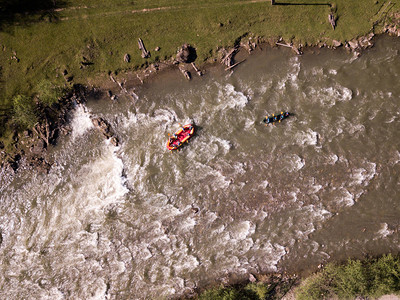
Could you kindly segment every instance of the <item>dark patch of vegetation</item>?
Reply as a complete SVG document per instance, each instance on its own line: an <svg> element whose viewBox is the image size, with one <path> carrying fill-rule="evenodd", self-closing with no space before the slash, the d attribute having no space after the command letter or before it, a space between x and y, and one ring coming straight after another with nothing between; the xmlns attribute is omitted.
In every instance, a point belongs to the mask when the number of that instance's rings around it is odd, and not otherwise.
<svg viewBox="0 0 400 300"><path fill-rule="evenodd" d="M273 274L271 275L260 275L259 277L260 281L243 285L238 285L227 287L218 287L211 289L205 291L198 296L198 300L261 300L268 299L272 300L276 299L280 299L293 287L296 282L296 277L286 276L282 276L279 274Z"/></svg>
<svg viewBox="0 0 400 300"><path fill-rule="evenodd" d="M55 9L61 8L66 6L66 2L61 0L0 0L0 30L4 29L4 27L18 23L19 24L27 24L38 21L45 20L53 21L58 20L58 15Z"/></svg>

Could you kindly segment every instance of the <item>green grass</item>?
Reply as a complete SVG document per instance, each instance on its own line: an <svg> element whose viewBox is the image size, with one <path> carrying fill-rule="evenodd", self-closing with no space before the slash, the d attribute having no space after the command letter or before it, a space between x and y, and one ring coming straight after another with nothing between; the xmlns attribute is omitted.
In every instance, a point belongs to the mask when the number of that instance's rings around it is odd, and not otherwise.
<svg viewBox="0 0 400 300"><path fill-rule="evenodd" d="M83 84L106 75L109 71L116 72L135 70L157 61L167 60L175 55L178 47L185 43L189 43L197 49L197 65L215 56L218 47L228 47L234 45L239 37L261 37L266 39L281 36L287 41L294 40L308 45L329 39L348 40L367 33L371 30L373 23L385 15L379 11L388 4L387 0L365 0L359 1L339 0L330 2L333 8L326 5L271 5L269 1L263 0L248 1L244 0L137 0L133 1L119 0L65 0L66 5L49 14L42 11L29 14L16 14L11 23L1 23L0 40L0 110L12 109L12 100L15 95L22 94L32 97L42 80L50 81L53 86L62 86L66 84L62 71L68 69L68 76L74 76L73 82ZM151 58L143 60L136 41L139 37L143 39L146 47L151 53ZM278 0L277 3L306 4L329 3L322 0ZM328 15L331 9L335 10L338 18L337 28L334 32L328 22ZM400 10L400 4L396 3L390 6L391 12ZM131 63L123 62L124 53L130 53ZM83 57L93 64L82 68ZM12 59L15 52L19 61ZM159 52L153 51L157 47L161 47Z"/></svg>

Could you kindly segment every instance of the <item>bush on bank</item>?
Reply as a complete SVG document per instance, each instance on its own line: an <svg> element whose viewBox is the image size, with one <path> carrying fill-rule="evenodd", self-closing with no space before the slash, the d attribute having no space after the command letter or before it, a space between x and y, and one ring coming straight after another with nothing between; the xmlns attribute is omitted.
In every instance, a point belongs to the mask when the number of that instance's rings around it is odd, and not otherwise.
<svg viewBox="0 0 400 300"><path fill-rule="evenodd" d="M400 258L389 254L376 259L371 259L363 261L357 260L348 260L347 264L339 265L332 263L328 264L325 268L316 274L306 279L296 291L296 299L301 300L325 299L336 296L340 299L353 299L359 296L376 298L386 294L396 293L400 293Z"/></svg>
<svg viewBox="0 0 400 300"><path fill-rule="evenodd" d="M362 297L377 298L384 295L391 294L400 294L400 257L389 254L381 257L362 261L349 259L346 263L342 264L329 263L319 272L307 278L294 290L297 300L315 300L331 298L346 299L354 299L357 297ZM285 280L270 280L266 282L250 283L246 285L214 288L205 291L198 296L198 300L248 300L281 299L293 286L296 280L290 278Z"/></svg>

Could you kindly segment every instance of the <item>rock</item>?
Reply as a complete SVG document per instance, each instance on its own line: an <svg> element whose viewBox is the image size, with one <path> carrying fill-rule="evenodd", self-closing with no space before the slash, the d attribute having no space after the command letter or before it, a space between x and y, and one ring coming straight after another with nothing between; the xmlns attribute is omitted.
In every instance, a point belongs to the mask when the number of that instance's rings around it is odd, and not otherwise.
<svg viewBox="0 0 400 300"><path fill-rule="evenodd" d="M69 73L68 72L65 68L63 72L62 71L63 76L65 76Z"/></svg>
<svg viewBox="0 0 400 300"><path fill-rule="evenodd" d="M112 93L111 90L108 90L107 92L107 96L111 98L112 97Z"/></svg>
<svg viewBox="0 0 400 300"><path fill-rule="evenodd" d="M249 277L249 281L253 283L257 281L257 280L253 274L250 274Z"/></svg>
<svg viewBox="0 0 400 300"><path fill-rule="evenodd" d="M156 47L154 50L157 52L160 51L160 47Z"/></svg>
<svg viewBox="0 0 400 300"><path fill-rule="evenodd" d="M51 168L51 164L49 163L42 157L34 155L34 156L28 158L29 164L30 166L35 168L38 172L46 174L48 174Z"/></svg>
<svg viewBox="0 0 400 300"><path fill-rule="evenodd" d="M338 47L342 46L342 42L337 40L333 40L332 43L333 47Z"/></svg>
<svg viewBox="0 0 400 300"><path fill-rule="evenodd" d="M130 56L128 53L124 55L124 61L128 63L130 62Z"/></svg>
<svg viewBox="0 0 400 300"><path fill-rule="evenodd" d="M118 100L118 96L116 95L112 95L111 98L112 101L114 101Z"/></svg>
<svg viewBox="0 0 400 300"><path fill-rule="evenodd" d="M102 134L108 138L112 137L111 136L110 131L110 126L105 120L100 117L92 117L91 119L94 126L98 128L101 132Z"/></svg>
<svg viewBox="0 0 400 300"><path fill-rule="evenodd" d="M112 145L113 144L116 148L119 144L119 143L118 139L114 136L113 136L110 141Z"/></svg>
<svg viewBox="0 0 400 300"><path fill-rule="evenodd" d="M179 50L176 57L177 61L183 63L189 63L193 62L197 58L197 54L195 49L191 46L188 44L184 44Z"/></svg>
<svg viewBox="0 0 400 300"><path fill-rule="evenodd" d="M357 49L359 46L359 44L357 40L354 41L354 40L348 42L350 48L353 50Z"/></svg>
<svg viewBox="0 0 400 300"><path fill-rule="evenodd" d="M363 48L364 48L364 49L372 46L374 44L370 42L371 39L367 36L368 37L361 37L358 41L359 45Z"/></svg>
<svg viewBox="0 0 400 300"><path fill-rule="evenodd" d="M73 76L70 76L65 78L67 82L71 82L73 80Z"/></svg>
<svg viewBox="0 0 400 300"><path fill-rule="evenodd" d="M46 148L45 142L41 139L40 139L30 148L30 152L38 155L44 152Z"/></svg>

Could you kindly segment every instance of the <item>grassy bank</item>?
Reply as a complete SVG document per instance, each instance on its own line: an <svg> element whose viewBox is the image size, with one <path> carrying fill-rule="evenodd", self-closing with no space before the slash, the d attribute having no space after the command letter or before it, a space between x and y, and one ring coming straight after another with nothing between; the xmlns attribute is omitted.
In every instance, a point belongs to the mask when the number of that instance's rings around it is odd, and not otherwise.
<svg viewBox="0 0 400 300"><path fill-rule="evenodd" d="M296 288L294 292L297 300L341 299L354 299L357 297L366 297L374 299L387 294L400 294L400 257L395 257L389 254L376 259L370 259L362 261L358 260L349 260L344 264L337 264L331 263L315 274L303 280L299 287ZM292 285L293 281L289 280L282 280L272 283L271 281L254 283L238 287L225 287L217 288L206 291L197 298L203 300L229 300L250 299L254 300L273 299L281 299Z"/></svg>
<svg viewBox="0 0 400 300"><path fill-rule="evenodd" d="M0 1L0 102L1 140L7 144L10 139L10 132L6 132L5 128L11 128L15 122L9 117L14 113L15 95L24 95L33 99L34 95L41 92L42 82L47 80L54 88L75 83L85 84L96 78L105 77L108 72L118 72L138 69L158 61L167 60L175 55L178 47L184 43L189 43L196 48L198 57L196 62L200 64L215 56L219 47L229 47L243 39L258 37L264 39L282 37L287 41L293 41L307 45L325 41L329 44L334 39L344 41L370 32L374 26L379 30L379 20L384 20L389 12L400 11L400 4L382 0L368 0L358 1L338 0L330 2L322 0L278 0L274 6L264 0L200 0L194 1L172 0L137 0L133 1L119 0L40 0L26 1L22 0L8 1ZM151 52L151 58L142 59L137 43L139 37L143 39L147 49ZM328 15L333 10L337 19L337 27L334 31L328 21ZM130 54L131 60L128 64L123 59L125 53ZM66 78L73 81L67 83ZM154 51L157 46L160 50Z"/></svg>

